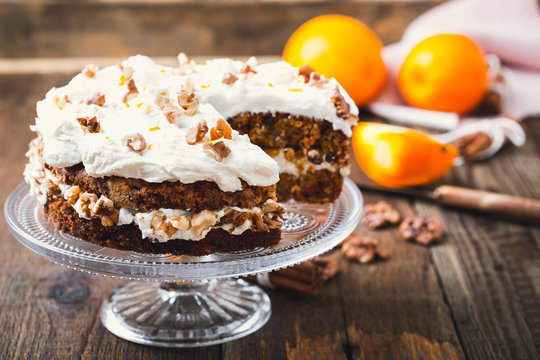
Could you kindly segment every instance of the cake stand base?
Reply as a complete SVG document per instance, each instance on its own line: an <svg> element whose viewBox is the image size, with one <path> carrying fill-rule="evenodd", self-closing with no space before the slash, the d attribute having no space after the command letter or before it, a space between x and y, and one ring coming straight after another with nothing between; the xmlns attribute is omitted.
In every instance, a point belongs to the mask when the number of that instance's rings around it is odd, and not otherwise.
<svg viewBox="0 0 540 360"><path fill-rule="evenodd" d="M145 282L133 281L115 290L103 303L101 310L101 321L108 330L120 338L137 343L165 347L198 347L222 343L234 340L255 332L269 320L271 313L271 304L268 295L259 287L240 279L222 279L220 280L208 280L168 282Z"/></svg>

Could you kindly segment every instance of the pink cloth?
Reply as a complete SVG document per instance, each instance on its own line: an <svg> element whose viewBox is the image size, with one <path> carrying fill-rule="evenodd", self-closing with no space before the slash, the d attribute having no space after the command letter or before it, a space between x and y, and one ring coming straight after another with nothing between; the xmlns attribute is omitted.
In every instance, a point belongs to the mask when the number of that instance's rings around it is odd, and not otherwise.
<svg viewBox="0 0 540 360"><path fill-rule="evenodd" d="M540 114L540 7L537 0L453 0L440 5L421 15L410 24L400 42L385 47L382 54L388 69L388 83L376 102L403 105L404 103L397 90L395 79L404 58L417 43L430 36L440 33L460 33L474 38L483 48L488 53L496 54L503 63L502 71L506 84L504 95L504 113L520 119L526 116Z"/></svg>

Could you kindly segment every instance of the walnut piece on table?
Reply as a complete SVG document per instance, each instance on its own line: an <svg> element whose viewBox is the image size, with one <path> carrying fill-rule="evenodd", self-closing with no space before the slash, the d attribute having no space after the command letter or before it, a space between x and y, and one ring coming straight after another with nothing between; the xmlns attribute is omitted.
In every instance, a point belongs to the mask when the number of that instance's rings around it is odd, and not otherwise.
<svg viewBox="0 0 540 360"><path fill-rule="evenodd" d="M380 247L378 241L374 238L370 236L361 236L351 235L342 243L341 250L346 257L350 259L355 260L363 264L372 262L377 259L385 259L388 257L388 253Z"/></svg>
<svg viewBox="0 0 540 360"><path fill-rule="evenodd" d="M415 216L413 217L407 217L401 224L399 228L400 234L404 239L414 241L421 244L426 245L436 242L440 242L444 233L442 226L435 220L422 216Z"/></svg>
<svg viewBox="0 0 540 360"><path fill-rule="evenodd" d="M389 223L392 224L396 224L402 219L399 213L392 205L385 201L380 201L373 204L369 204L365 206L363 214L362 213L361 223L370 229L375 229Z"/></svg>

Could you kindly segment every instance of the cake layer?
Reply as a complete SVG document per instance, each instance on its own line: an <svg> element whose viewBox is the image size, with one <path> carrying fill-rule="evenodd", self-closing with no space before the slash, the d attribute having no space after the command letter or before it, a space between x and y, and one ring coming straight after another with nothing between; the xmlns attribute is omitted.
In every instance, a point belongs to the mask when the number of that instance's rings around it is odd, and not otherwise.
<svg viewBox="0 0 540 360"><path fill-rule="evenodd" d="M65 199L57 198L46 203L44 209L47 219L56 227L62 231L96 244L123 250L130 250L145 253L169 253L177 255L190 255L194 256L205 255L215 252L230 252L270 246L278 243L281 238L281 229L271 229L265 232L255 232L248 230L239 235L233 235L222 229L211 229L201 241L180 240L173 240L165 242L155 242L143 238L137 225L103 226L99 219L88 220L80 218L74 208Z"/></svg>
<svg viewBox="0 0 540 360"><path fill-rule="evenodd" d="M227 119L230 125L242 134L247 134L252 142L261 147L273 157L276 150L291 148L294 152L294 157L304 157L313 154L311 158L313 164L319 164L323 161L341 166L347 166L349 162L349 139L343 132L334 130L330 123L312 118L284 113L258 113L246 112Z"/></svg>
<svg viewBox="0 0 540 360"><path fill-rule="evenodd" d="M24 173L26 182L35 186L36 182L41 183L46 175L45 170L50 171L52 183L61 183L65 185L78 186L80 191L107 197L118 207L128 208L134 210L149 211L162 208L179 209L189 209L196 212L206 209L219 209L229 206L235 206L243 208L250 208L261 204L270 199L275 200L275 185L263 187L255 186L250 186L243 182L242 190L233 192L222 192L214 182L202 181L190 184L184 184L177 182L150 183L143 180L124 178L114 176L99 178L89 176L81 164L67 168L59 168L45 164L43 157L43 140L39 136L30 142L29 149L26 155L29 160ZM39 190L35 190L36 194L39 195ZM42 198L43 203L46 198Z"/></svg>
<svg viewBox="0 0 540 360"><path fill-rule="evenodd" d="M295 175L284 173L280 174L280 180L277 187L277 194L278 200L283 202L288 200L293 199L299 202L318 203L324 203L333 202L340 195L343 183L343 176L338 172L333 172L326 170L320 170L299 175Z"/></svg>
<svg viewBox="0 0 540 360"><path fill-rule="evenodd" d="M279 201L286 201L292 199L300 202L325 203L334 201L340 194L344 175L349 175L349 139L342 131L336 130L327 122L315 120L311 118L283 113L252 113L246 112L228 119L230 125L241 133L248 135L253 143L259 146L278 163L280 170L280 180L277 186L277 196Z"/></svg>
<svg viewBox="0 0 540 360"><path fill-rule="evenodd" d="M215 183L207 181L201 181L190 184L185 184L178 182L151 183L138 179L123 178L115 176L97 178L88 175L81 164L73 167L65 168L48 167L54 175L66 184L79 186L82 191L103 195L110 199L118 206L137 210L148 211L162 208L181 209L190 209L194 211L200 211L206 209L218 209L228 206L235 206L245 208L257 206L269 199L275 199L275 191L276 185L266 186L250 186L242 182L242 190L231 192L222 192Z"/></svg>
<svg viewBox="0 0 540 360"><path fill-rule="evenodd" d="M30 184L32 192L39 200L43 204L61 199L66 200L81 218L88 220L99 219L104 227L135 224L144 238L148 238L158 242L165 242L177 239L199 241L205 237L211 230L220 228L232 235L239 235L246 231L259 232L264 232L281 227L281 219L284 209L274 201L275 197L273 188L269 198L245 207L234 206L212 207L197 210L188 207L176 208L158 207L147 211L119 205L97 189L89 189L88 183L99 182L104 179L97 179L84 174L83 179L77 182L82 186L64 181L68 176L60 177L47 168L41 156L42 151L40 137L32 141L27 155L29 160L24 173L26 182ZM138 188L129 186L129 179L117 178L118 182L123 185L116 194L128 197L132 193L136 193ZM161 187L166 190L168 185L173 188L164 191L172 191L173 195L181 197L181 193L174 193L180 184L162 183ZM204 198L205 194L201 189L191 188L190 193L193 198ZM62 172L66 170L59 168L55 172ZM143 191L141 198L146 197ZM217 195L221 192L215 189Z"/></svg>

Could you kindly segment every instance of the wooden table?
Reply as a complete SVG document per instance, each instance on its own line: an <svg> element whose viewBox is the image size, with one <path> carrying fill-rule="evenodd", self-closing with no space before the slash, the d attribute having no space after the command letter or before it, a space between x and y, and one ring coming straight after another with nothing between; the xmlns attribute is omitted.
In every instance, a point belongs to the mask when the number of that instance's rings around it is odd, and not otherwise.
<svg viewBox="0 0 540 360"><path fill-rule="evenodd" d="M45 260L20 245L8 231L4 216L0 216L0 359L122 359L285 359L540 359L540 227L518 224L482 215L441 208L424 201L364 192L366 203L384 199L394 204L403 215L424 214L439 220L447 228L443 244L428 247L407 243L400 239L394 227L372 233L391 254L387 261L364 265L342 260L339 275L326 284L316 296L285 290L268 290L274 308L272 318L262 329L247 337L230 343L205 348L176 350L156 348L129 343L114 336L101 325L98 314L102 299L123 281L68 270ZM34 121L36 103L50 87L64 85L73 73L52 72L8 74L4 72L0 77L0 165L0 203L21 182L27 144L33 135L28 128ZM529 136L524 148L508 148L491 160L455 170L445 179L446 183L536 198L540 199L540 122L532 120L526 123ZM360 227L356 231L361 234L371 233Z"/></svg>

